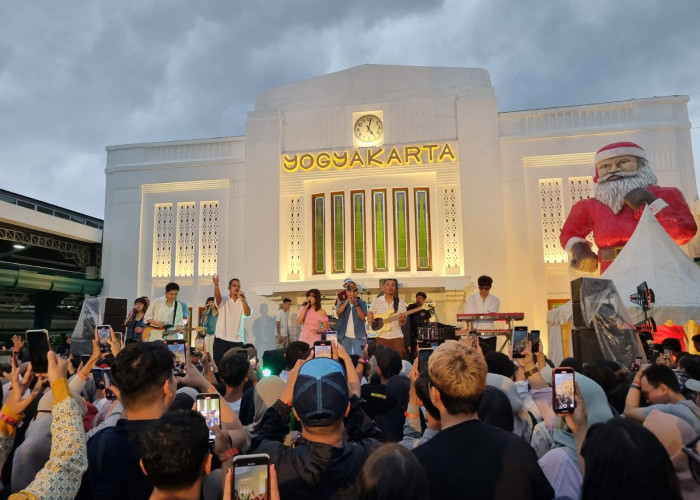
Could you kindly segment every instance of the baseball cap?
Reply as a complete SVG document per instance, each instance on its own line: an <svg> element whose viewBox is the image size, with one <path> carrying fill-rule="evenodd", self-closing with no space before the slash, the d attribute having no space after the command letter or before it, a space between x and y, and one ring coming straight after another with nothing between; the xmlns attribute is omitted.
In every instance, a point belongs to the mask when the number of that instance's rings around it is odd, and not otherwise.
<svg viewBox="0 0 700 500"><path fill-rule="evenodd" d="M343 368L338 361L328 358L320 358L307 361L301 366L294 386L293 399L293 406L299 418L304 425L311 427L327 426L340 420L345 414L349 399L346 377Z"/></svg>

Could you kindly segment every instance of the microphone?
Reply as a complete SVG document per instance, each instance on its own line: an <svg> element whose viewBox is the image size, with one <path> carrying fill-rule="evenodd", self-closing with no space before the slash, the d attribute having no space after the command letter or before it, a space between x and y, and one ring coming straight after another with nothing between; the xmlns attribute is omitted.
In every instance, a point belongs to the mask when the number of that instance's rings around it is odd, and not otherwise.
<svg viewBox="0 0 700 500"><path fill-rule="evenodd" d="M309 301L306 301L302 303L302 307L307 306L309 303Z"/></svg>

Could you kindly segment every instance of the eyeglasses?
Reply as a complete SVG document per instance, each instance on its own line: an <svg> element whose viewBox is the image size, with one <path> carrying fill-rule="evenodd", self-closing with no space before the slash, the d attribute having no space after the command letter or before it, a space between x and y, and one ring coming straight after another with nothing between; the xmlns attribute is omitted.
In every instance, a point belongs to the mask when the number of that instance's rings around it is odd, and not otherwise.
<svg viewBox="0 0 700 500"><path fill-rule="evenodd" d="M489 290L493 287L490 285L486 286L480 286L477 288L481 290L484 289Z"/></svg>

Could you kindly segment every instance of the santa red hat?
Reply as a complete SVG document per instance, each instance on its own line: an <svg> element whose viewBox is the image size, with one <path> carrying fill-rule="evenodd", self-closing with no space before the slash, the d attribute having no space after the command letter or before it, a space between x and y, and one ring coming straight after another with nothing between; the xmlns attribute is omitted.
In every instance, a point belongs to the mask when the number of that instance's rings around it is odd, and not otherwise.
<svg viewBox="0 0 700 500"><path fill-rule="evenodd" d="M631 142L616 142L605 146L597 151L595 155L594 162L596 165L601 161L611 158L621 156L628 155L646 159L648 158L644 150L638 144ZM596 174L593 180L597 183L598 177L597 166L596 168Z"/></svg>

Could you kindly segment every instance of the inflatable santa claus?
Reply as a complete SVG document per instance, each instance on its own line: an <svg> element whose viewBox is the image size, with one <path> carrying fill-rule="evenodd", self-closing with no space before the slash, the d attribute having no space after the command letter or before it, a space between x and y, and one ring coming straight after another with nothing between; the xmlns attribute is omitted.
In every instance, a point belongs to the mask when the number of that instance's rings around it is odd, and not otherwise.
<svg viewBox="0 0 700 500"><path fill-rule="evenodd" d="M648 205L659 222L679 246L687 243L698 232L695 220L680 190L673 188L657 186L657 179L650 167L644 150L637 144L630 142L617 142L601 148L595 155L596 175L593 180L596 184L595 197L579 201L573 206L560 234L560 243L571 254L570 266L582 272L595 272L599 262L603 273L634 232L645 206ZM591 232L600 252L597 256L591 249L586 237Z"/></svg>

